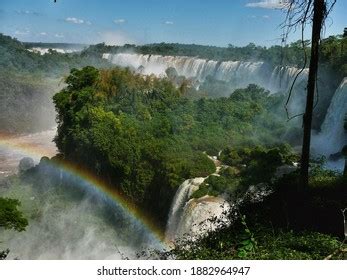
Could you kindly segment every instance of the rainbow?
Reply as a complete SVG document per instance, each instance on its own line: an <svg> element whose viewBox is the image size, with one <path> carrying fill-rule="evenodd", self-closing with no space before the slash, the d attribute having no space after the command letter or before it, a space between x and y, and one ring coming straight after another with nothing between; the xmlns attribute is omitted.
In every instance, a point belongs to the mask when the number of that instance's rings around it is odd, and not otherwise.
<svg viewBox="0 0 347 280"><path fill-rule="evenodd" d="M166 244L163 231L156 226L147 216L131 203L115 188L108 185L99 178L98 178L90 172L66 161L54 161L52 164L56 167L64 171L66 174L83 181L90 190L106 197L109 199L122 209L136 224L141 226L149 235L152 239L165 248L167 248L168 244ZM52 147L46 148L40 146L36 144L32 144L26 141L22 141L17 138L10 135L0 134L0 148L6 149L24 156L29 156L38 159L44 156L52 156L56 154L56 150L52 149Z"/></svg>

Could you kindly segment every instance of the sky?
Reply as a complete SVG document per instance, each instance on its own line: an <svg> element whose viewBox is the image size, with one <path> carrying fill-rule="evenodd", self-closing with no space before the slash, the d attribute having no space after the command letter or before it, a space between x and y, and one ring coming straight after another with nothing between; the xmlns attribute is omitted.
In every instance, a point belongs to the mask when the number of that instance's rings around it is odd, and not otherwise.
<svg viewBox="0 0 347 280"><path fill-rule="evenodd" d="M114 45L122 45L126 43L137 44L143 44L159 42L191 43L207 45L224 46L231 44L238 46L244 46L251 42L258 45L267 46L281 43L280 39L282 31L280 25L285 19L285 10L279 9L281 0L57 0L56 4L53 0L0 0L0 32L26 42L60 42L93 44L103 42ZM347 0L338 0L326 24L324 36L342 34L343 28L347 26ZM300 33L291 33L289 41L300 39ZM305 35L309 40L309 31Z"/></svg>

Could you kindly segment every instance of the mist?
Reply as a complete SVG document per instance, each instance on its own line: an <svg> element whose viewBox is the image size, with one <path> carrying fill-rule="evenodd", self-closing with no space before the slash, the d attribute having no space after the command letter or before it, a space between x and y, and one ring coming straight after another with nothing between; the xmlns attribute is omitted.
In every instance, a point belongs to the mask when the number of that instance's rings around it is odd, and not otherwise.
<svg viewBox="0 0 347 280"><path fill-rule="evenodd" d="M0 88L0 131L10 133L26 133L42 131L49 129L55 126L55 111L52 99L52 97L61 87L59 79L40 77L33 75L21 75L15 76L7 74L2 74L0 77L0 84L2 85Z"/></svg>
<svg viewBox="0 0 347 280"><path fill-rule="evenodd" d="M0 250L11 249L7 259L132 259L138 258L137 254L146 249L161 249L161 244L132 215L124 210L115 202L95 191L91 191L88 183L61 170L41 162L36 168L37 173L29 174L27 178L22 174L22 181L13 181L9 188L0 188L0 192L2 196L19 199L22 204L21 209L28 220L29 225L24 232L7 231L1 230L2 242L0 246Z"/></svg>

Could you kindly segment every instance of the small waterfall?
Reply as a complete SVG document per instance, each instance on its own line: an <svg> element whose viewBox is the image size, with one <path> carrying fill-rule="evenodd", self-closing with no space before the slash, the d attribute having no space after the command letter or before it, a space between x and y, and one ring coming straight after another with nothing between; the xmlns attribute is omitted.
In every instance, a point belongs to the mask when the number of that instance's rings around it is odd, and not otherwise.
<svg viewBox="0 0 347 280"><path fill-rule="evenodd" d="M170 242L178 239L187 237L191 239L201 236L212 230L213 231L221 224L228 224L229 222L228 214L231 207L229 203L224 198L219 196L217 197L206 195L199 198L191 198L192 195L208 177L199 177L192 179L188 179L181 184L176 193L172 202L167 224L165 236L165 239ZM208 156L214 163L216 167L216 171L208 176L219 176L219 173L222 167L220 162L214 157Z"/></svg>
<svg viewBox="0 0 347 280"><path fill-rule="evenodd" d="M202 236L208 232L216 230L221 224L225 225L230 223L228 216L229 210L231 209L230 205L226 200L221 197L217 197L206 195L202 197L195 199L190 199L186 202L184 207L180 218L174 231L169 233L172 235L166 235L166 239L170 241L174 240L178 238L184 238L188 237L189 239L193 240L197 237Z"/></svg>
<svg viewBox="0 0 347 280"><path fill-rule="evenodd" d="M166 76L165 72L167 68L172 67L176 69L178 75L188 78L194 78L202 82L209 76L222 81L230 82L234 88L240 88L245 87L250 84L257 84L273 92L284 91L288 90L297 73L301 70L297 69L299 68L283 66L272 69L265 63L261 61L257 62L235 61L225 61L221 62L210 60L184 56L172 56L150 55L123 53L113 54L104 53L102 57L117 65L123 67L129 67L138 72L140 68L143 75L149 75L153 74L160 77ZM306 79L308 71L305 69L298 79L297 84Z"/></svg>
<svg viewBox="0 0 347 280"><path fill-rule="evenodd" d="M199 178L189 179L183 182L178 189L174 197L169 214L165 235L167 240L174 240L176 235L177 229L179 225L183 215L183 210L187 202L190 198L193 192L197 190L199 185L207 178L197 177Z"/></svg>
<svg viewBox="0 0 347 280"><path fill-rule="evenodd" d="M343 80L336 91L332 99L331 103L329 107L324 121L321 127L321 131L313 140L313 145L316 149L318 153L328 156L332 154L340 152L342 150L343 146L347 144L347 134L344 129L344 123L345 117L347 113L347 77L343 79Z"/></svg>

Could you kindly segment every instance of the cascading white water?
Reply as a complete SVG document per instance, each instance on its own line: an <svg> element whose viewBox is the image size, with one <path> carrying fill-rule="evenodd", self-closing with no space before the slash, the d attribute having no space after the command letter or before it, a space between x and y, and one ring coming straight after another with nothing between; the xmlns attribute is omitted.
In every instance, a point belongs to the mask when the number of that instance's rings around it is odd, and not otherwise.
<svg viewBox="0 0 347 280"><path fill-rule="evenodd" d="M215 230L221 223L224 224L230 223L227 215L230 209L230 205L223 197L215 197L207 195L199 198L192 198L192 195L208 177L196 177L198 178L189 179L183 182L178 189L171 204L171 208L169 213L165 235L165 238L169 243L178 239L187 237L191 239L201 236L212 230ZM209 176L221 176L218 174L221 170L221 164L216 157L207 156L215 163L216 171Z"/></svg>
<svg viewBox="0 0 347 280"><path fill-rule="evenodd" d="M336 91L333 97L329 107L324 121L321 127L321 132L313 138L313 146L316 152L316 153L328 156L332 154L340 152L342 150L343 146L347 144L347 134L344 129L344 123L345 117L347 113L347 77L343 79L343 80Z"/></svg>
<svg viewBox="0 0 347 280"><path fill-rule="evenodd" d="M278 66L276 67L275 67L271 74L269 82L268 87L271 91L278 91L276 90L284 91L289 90L296 76L298 75L296 82L296 86L302 83L307 81L308 73L308 68L303 69L301 73L299 72L302 70L295 67L283 66Z"/></svg>
<svg viewBox="0 0 347 280"><path fill-rule="evenodd" d="M195 78L201 82L205 80L207 76L211 76L216 79L232 83L234 88L238 88L245 87L249 84L257 84L273 92L288 90L291 84L299 70L298 68L284 66L280 67L276 67L272 70L269 70L267 65L263 62L227 61L221 62L216 61L184 56L172 56L150 55L122 53L116 54L103 54L103 58L108 60L115 64L122 67L130 67L141 72L142 74L147 75L153 74L159 76L166 76L165 70L171 67L176 69L178 75L188 78ZM298 83L306 79L308 72L306 68L301 74L298 80Z"/></svg>
<svg viewBox="0 0 347 280"><path fill-rule="evenodd" d="M64 54L78 52L81 50L75 49L71 49L53 48L49 48L33 47L35 48L28 49L28 51L40 54L41 55L48 54L50 49L51 50L60 53Z"/></svg>
<svg viewBox="0 0 347 280"><path fill-rule="evenodd" d="M183 182L178 189L174 197L169 214L167 224L165 236L167 240L174 240L176 236L177 229L181 221L183 214L184 207L191 196L193 192L197 190L199 186L206 178L198 177L199 178L189 179Z"/></svg>
<svg viewBox="0 0 347 280"><path fill-rule="evenodd" d="M182 210L181 216L174 231L169 233L175 233L165 237L168 241L172 241L176 239L183 238L187 237L191 239L204 235L208 232L213 231L217 229L219 225L224 224L224 225L229 223L228 215L230 208L230 204L226 200L221 197L216 197L207 195L200 198L194 199L189 199L185 204Z"/></svg>

